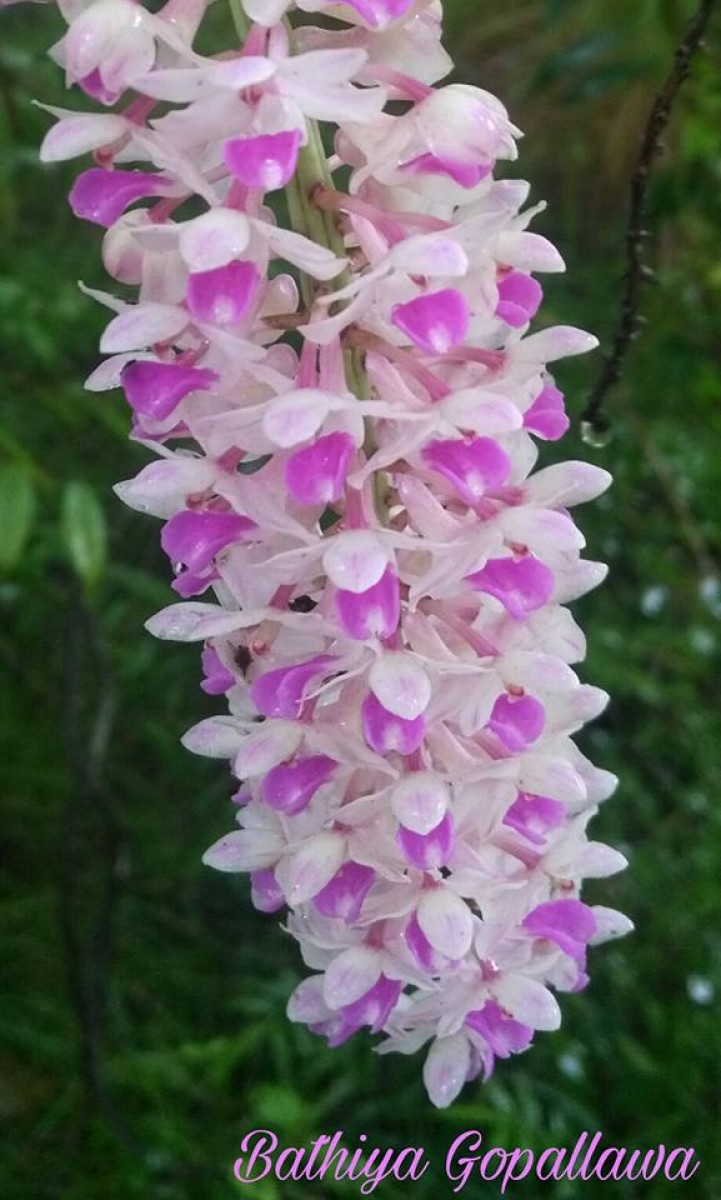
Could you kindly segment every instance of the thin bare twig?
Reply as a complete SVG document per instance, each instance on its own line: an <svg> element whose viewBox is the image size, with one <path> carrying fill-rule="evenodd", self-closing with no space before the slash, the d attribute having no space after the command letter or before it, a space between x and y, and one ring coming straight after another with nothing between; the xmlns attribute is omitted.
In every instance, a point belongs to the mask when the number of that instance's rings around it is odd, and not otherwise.
<svg viewBox="0 0 721 1200"><path fill-rule="evenodd" d="M632 177L629 220L626 236L626 268L619 324L610 353L605 357L599 378L588 399L581 421L597 434L606 433L610 423L603 410L604 399L619 378L631 344L638 336L644 321L639 314L642 286L654 278L654 272L643 260L643 245L650 235L645 227L649 184L654 163L662 150L661 139L670 121L673 105L682 86L689 75L693 58L702 46L716 0L702 0L689 25L684 38L675 52L673 66L651 109L642 137L638 160Z"/></svg>

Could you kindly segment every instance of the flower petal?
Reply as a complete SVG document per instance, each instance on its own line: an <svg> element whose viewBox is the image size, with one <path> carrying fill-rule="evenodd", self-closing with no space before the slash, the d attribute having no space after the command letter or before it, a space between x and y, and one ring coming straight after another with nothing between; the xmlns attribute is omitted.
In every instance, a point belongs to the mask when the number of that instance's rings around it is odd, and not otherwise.
<svg viewBox="0 0 721 1200"><path fill-rule="evenodd" d="M239 259L247 248L250 238L250 223L245 214L226 208L215 208L195 219L186 223L181 227L178 242L179 253L192 273L206 273L225 267L235 259ZM238 272L234 271L234 287L238 286ZM199 284L195 281L193 295L197 290Z"/></svg>
<svg viewBox="0 0 721 1200"><path fill-rule="evenodd" d="M474 929L473 917L467 903L446 887L436 887L422 896L417 909L417 919L421 930L432 947L454 961L462 959L468 952L472 944Z"/></svg>
<svg viewBox="0 0 721 1200"><path fill-rule="evenodd" d="M237 753L243 739L243 734L235 718L228 716L218 716L204 719L187 731L181 740L186 749L196 754L213 758L232 759Z"/></svg>
<svg viewBox="0 0 721 1200"><path fill-rule="evenodd" d="M323 564L329 579L339 588L356 594L365 592L379 582L384 574L389 562L389 554L379 538L369 532L359 530L342 532L332 537L323 557Z"/></svg>
<svg viewBox="0 0 721 1200"><path fill-rule="evenodd" d="M557 1002L551 992L539 980L519 975L503 974L499 979L493 982L492 989L498 1004L516 1020L533 1029L544 1031L556 1031L561 1025L561 1013Z"/></svg>
<svg viewBox="0 0 721 1200"><path fill-rule="evenodd" d="M277 858L277 848L266 839L259 835L256 829L245 829L230 832L213 844L204 854L202 860L204 864L220 871L229 873L255 871L272 866Z"/></svg>
<svg viewBox="0 0 721 1200"><path fill-rule="evenodd" d="M468 1038L462 1032L449 1037L435 1039L426 1058L423 1069L423 1080L430 1099L435 1106L442 1109L447 1108L456 1099L467 1079L471 1064L471 1050Z"/></svg>
<svg viewBox="0 0 721 1200"><path fill-rule="evenodd" d="M332 1009L337 1009L350 1004L364 996L377 982L381 974L381 958L377 952L366 946L353 946L336 957L326 969L323 993L325 1003Z"/></svg>
<svg viewBox="0 0 721 1200"><path fill-rule="evenodd" d="M328 884L343 863L346 851L345 840L342 836L328 832L322 832L307 839L300 848L281 862L276 870L276 875L284 891L288 903L291 907L295 907L313 898Z"/></svg>
<svg viewBox="0 0 721 1200"><path fill-rule="evenodd" d="M106 328L100 342L100 350L105 353L117 353L148 348L157 343L169 341L178 335L188 325L188 314L181 307L149 302L142 302L127 308L112 320Z"/></svg>
<svg viewBox="0 0 721 1200"><path fill-rule="evenodd" d="M426 671L410 655L399 653L387 653L376 659L368 675L368 681L373 693L387 711L406 720L413 720L421 715L427 708L431 698L431 683Z"/></svg>
<svg viewBox="0 0 721 1200"><path fill-rule="evenodd" d="M429 833L438 826L446 814L450 800L449 788L435 773L428 771L420 771L407 774L392 790L390 800L392 810L400 824L412 832L423 835Z"/></svg>
<svg viewBox="0 0 721 1200"><path fill-rule="evenodd" d="M334 398L329 394L315 389L307 388L290 391L270 401L267 406L263 419L263 428L266 435L279 448L290 448L315 436L331 409Z"/></svg>
<svg viewBox="0 0 721 1200"><path fill-rule="evenodd" d="M302 728L293 722L280 720L268 720L253 732L246 736L237 754L234 765L234 773L237 778L245 780L264 775L278 764L290 759L301 744L303 733Z"/></svg>

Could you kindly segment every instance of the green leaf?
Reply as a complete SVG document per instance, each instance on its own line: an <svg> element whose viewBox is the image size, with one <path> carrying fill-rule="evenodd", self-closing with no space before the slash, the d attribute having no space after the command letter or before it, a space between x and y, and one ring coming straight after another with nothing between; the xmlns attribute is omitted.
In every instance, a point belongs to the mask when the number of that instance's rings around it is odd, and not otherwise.
<svg viewBox="0 0 721 1200"><path fill-rule="evenodd" d="M75 571L85 587L90 591L98 584L105 570L107 558L107 531L104 513L92 487L83 481L74 481L67 484L63 492L61 521L62 535L66 550Z"/></svg>
<svg viewBox="0 0 721 1200"><path fill-rule="evenodd" d="M31 529L35 508L35 488L30 470L26 464L11 464L0 468L0 571L9 572L15 569L20 560Z"/></svg>

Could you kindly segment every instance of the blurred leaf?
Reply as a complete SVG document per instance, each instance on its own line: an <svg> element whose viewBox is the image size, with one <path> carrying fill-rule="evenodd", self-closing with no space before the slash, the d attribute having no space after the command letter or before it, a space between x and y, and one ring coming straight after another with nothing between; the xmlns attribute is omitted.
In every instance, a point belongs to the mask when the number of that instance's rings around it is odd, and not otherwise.
<svg viewBox="0 0 721 1200"><path fill-rule="evenodd" d="M65 547L73 567L80 580L88 590L94 590L102 577L106 566L107 552L107 529L104 513L93 488L83 481L74 481L67 484L62 494L62 533Z"/></svg>
<svg viewBox="0 0 721 1200"><path fill-rule="evenodd" d="M25 463L18 463L0 467L0 571L12 572L19 563L31 530L36 504L35 487L31 471Z"/></svg>

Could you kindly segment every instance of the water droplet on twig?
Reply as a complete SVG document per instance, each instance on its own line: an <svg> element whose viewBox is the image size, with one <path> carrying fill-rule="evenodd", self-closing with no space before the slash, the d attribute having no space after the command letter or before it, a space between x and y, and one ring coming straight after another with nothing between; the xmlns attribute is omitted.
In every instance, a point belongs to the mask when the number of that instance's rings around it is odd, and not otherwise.
<svg viewBox="0 0 721 1200"><path fill-rule="evenodd" d="M600 427L595 425L589 421L583 421L580 426L581 436L584 443L594 448L601 449L606 447L612 439L612 431L610 427Z"/></svg>

